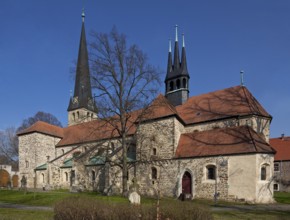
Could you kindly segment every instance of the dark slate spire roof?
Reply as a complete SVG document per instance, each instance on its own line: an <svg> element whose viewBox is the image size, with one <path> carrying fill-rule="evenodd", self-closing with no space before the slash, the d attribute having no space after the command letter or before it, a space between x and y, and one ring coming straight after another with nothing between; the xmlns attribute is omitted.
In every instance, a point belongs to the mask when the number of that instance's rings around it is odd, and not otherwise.
<svg viewBox="0 0 290 220"><path fill-rule="evenodd" d="M179 51L178 40L178 33L177 29L178 27L176 24L176 36L175 40L174 55L174 72L177 72L180 67Z"/></svg>
<svg viewBox="0 0 290 220"><path fill-rule="evenodd" d="M182 58L181 69L181 74L184 75L188 75L189 78L189 74L187 68L186 53L185 48L184 33L183 35L183 41L182 52L182 56L181 54Z"/></svg>
<svg viewBox="0 0 290 220"><path fill-rule="evenodd" d="M86 39L85 31L84 18L85 16L83 11L82 16L82 24L80 42L78 55L78 59L76 71L74 94L72 98L70 100L68 110L69 111L81 108L85 108L92 111L96 112L96 109L95 104L92 95L90 79L89 67L88 56L87 46Z"/></svg>
<svg viewBox="0 0 290 220"><path fill-rule="evenodd" d="M167 73L171 72L172 70L172 59L171 44L171 40L169 40L169 49L168 58Z"/></svg>
<svg viewBox="0 0 290 220"><path fill-rule="evenodd" d="M188 78L189 76L189 74L187 69L186 54L185 50L184 35L183 37L183 41L181 58L181 62L180 63L179 52L178 37L177 24L176 27L176 33L175 40L174 53L173 64L172 66L172 61L171 44L170 47L168 58L168 62L167 73L165 80L165 81L176 78L186 75Z"/></svg>

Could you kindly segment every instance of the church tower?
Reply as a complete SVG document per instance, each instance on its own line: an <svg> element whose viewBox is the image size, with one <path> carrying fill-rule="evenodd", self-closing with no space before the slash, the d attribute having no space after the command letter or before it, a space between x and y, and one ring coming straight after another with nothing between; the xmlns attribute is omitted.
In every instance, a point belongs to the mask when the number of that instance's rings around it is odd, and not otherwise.
<svg viewBox="0 0 290 220"><path fill-rule="evenodd" d="M178 27L176 24L175 29L176 27L174 53L173 64L172 62L171 41L169 41L169 50L168 59L167 74L165 80L165 97L175 106L180 105L187 101L187 100L189 96L189 90L188 86L190 77L187 68L186 56L185 47L184 35L182 35L183 37L182 48L181 59L181 63L180 60L179 56L178 35Z"/></svg>
<svg viewBox="0 0 290 220"><path fill-rule="evenodd" d="M84 122L90 121L97 118L97 109L95 105L94 99L92 95L89 68L88 55L84 23L85 15L83 10L82 15L82 25L80 41L77 64L75 81L74 94L70 99L68 109L67 108L68 114L68 126L72 125L77 124Z"/></svg>

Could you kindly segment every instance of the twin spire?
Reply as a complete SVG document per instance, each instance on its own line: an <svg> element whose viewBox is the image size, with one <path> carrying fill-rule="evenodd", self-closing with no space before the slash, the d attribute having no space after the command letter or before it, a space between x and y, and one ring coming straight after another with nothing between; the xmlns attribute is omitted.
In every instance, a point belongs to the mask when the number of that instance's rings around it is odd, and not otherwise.
<svg viewBox="0 0 290 220"><path fill-rule="evenodd" d="M184 34L182 34L182 47L181 56L181 60L180 62L179 54L178 35L178 25L175 25L175 37L174 54L173 61L172 58L171 39L169 41L169 47L168 62L166 79L164 80L170 80L168 79L176 78L181 75L187 75L189 76L187 68L186 56L185 45Z"/></svg>

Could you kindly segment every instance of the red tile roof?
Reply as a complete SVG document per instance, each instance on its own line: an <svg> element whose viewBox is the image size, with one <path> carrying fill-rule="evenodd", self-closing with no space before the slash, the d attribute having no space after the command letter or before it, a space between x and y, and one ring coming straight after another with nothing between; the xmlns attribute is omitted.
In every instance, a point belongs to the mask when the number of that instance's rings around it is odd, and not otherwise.
<svg viewBox="0 0 290 220"><path fill-rule="evenodd" d="M143 110L143 114L144 114L140 120L143 121L156 119L166 117L176 115L174 116L178 116L178 114L175 108L168 100L168 99L161 94L159 94L156 99L154 99L152 103L148 106L148 108Z"/></svg>
<svg viewBox="0 0 290 220"><path fill-rule="evenodd" d="M188 101L182 105L176 107L177 111L181 117L187 124L200 122L218 119L227 117L236 116L240 116L252 114L260 115L268 117L272 117L269 114L253 96L246 87L242 86L233 87L197 96L194 96L188 99Z"/></svg>
<svg viewBox="0 0 290 220"><path fill-rule="evenodd" d="M64 137L63 130L63 128L53 125L50 124L42 121L38 121L31 126L23 131L22 131L17 135L19 136L30 133L37 132L53 136L57 137L62 138Z"/></svg>
<svg viewBox="0 0 290 220"><path fill-rule="evenodd" d="M206 131L189 133L181 135L175 156L177 158L199 157L203 156L230 155L235 154L254 153L275 153L274 149L272 149L268 143L263 139L262 135L259 135L255 132L250 127L244 126L239 127L222 128Z"/></svg>
<svg viewBox="0 0 290 220"><path fill-rule="evenodd" d="M64 146L82 143L86 143L104 139L114 138L115 137L119 137L118 130L117 132L116 126L119 126L119 122L117 120L115 125L113 125L113 121L96 120L88 122L70 126L66 128L64 128L64 138L57 144L58 148L60 146ZM131 135L135 133L135 127L129 120L128 124L128 128L129 127L127 135Z"/></svg>
<svg viewBox="0 0 290 220"><path fill-rule="evenodd" d="M275 161L288 160L290 160L290 137L286 137L282 138L281 137L279 138L271 138L270 140L270 144L277 152L274 158Z"/></svg>
<svg viewBox="0 0 290 220"><path fill-rule="evenodd" d="M271 117L263 108L245 87L239 86L217 91L202 95L191 97L187 102L180 106L174 107L169 102L163 95L159 95L147 109L139 110L128 114L128 135L134 134L136 129L135 122L150 120L172 116L177 117L182 121L186 123L196 123L204 121L213 120L231 116L254 114L262 115L267 117ZM119 120L116 120L112 125L112 119L109 123L103 120L95 120L93 121L84 123L63 128L57 127L44 122L38 122L18 135L22 135L33 132L39 132L62 138L62 139L56 146L65 146L96 141L102 139L106 139L120 136L115 128L119 126ZM143 112L141 116L139 115Z"/></svg>

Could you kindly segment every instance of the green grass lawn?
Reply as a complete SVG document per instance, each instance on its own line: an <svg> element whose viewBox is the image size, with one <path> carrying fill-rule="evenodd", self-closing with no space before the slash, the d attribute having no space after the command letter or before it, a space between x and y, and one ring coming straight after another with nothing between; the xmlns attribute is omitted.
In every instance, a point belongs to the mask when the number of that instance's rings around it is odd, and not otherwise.
<svg viewBox="0 0 290 220"><path fill-rule="evenodd" d="M275 192L274 196L275 200L279 203L286 204L290 204L290 193L282 192Z"/></svg>
<svg viewBox="0 0 290 220"><path fill-rule="evenodd" d="M36 206L46 206L53 207L55 203L65 198L70 197L72 198L77 197L86 197L95 198L102 201L112 203L128 203L128 199L118 196L104 196L97 194L93 192L83 193L70 193L66 191L35 192L30 192L24 193L23 191L5 190L0 190L0 202L29 205ZM290 211L260 211L255 209L250 211L239 211L235 210L223 211L214 211L212 212L214 219L221 219L225 220L236 219L265 219L269 220L282 219L290 219ZM1 208L0 211L0 220L36 219L40 219L49 220L53 219L53 211L42 211L38 210L36 211ZM285 204L290 204L290 193L276 192L275 194L275 198L278 203ZM213 203L212 201L200 200L194 200L193 203L197 203L207 205L212 207ZM157 201L155 199L145 198L142 197L142 203L149 204L155 203ZM231 203L223 202L219 201L219 204L228 205L235 205L235 203ZM161 201L168 202L173 199L163 199Z"/></svg>
<svg viewBox="0 0 290 220"><path fill-rule="evenodd" d="M53 218L53 214L55 214L51 211L42 211L36 210L38 211L28 210L22 210L6 208L1 208L0 211L0 220L52 220Z"/></svg>

